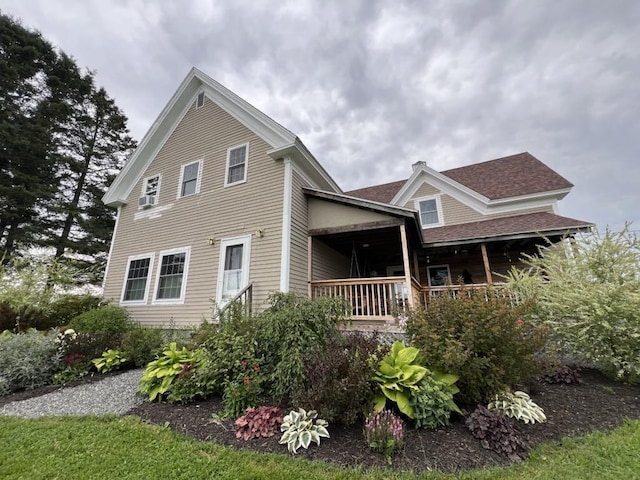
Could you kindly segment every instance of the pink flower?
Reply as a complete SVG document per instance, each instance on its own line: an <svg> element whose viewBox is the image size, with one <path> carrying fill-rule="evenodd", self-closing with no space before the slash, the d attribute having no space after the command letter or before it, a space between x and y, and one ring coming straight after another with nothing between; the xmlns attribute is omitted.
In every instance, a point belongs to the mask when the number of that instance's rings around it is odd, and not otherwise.
<svg viewBox="0 0 640 480"><path fill-rule="evenodd" d="M524 325L524 320L520 319L518 319L517 322L518 325Z"/></svg>

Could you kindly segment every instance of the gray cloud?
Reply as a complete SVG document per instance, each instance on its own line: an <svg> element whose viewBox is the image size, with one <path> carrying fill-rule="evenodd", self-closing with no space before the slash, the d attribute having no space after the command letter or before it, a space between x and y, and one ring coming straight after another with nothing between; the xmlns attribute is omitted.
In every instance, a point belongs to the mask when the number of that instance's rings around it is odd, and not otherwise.
<svg viewBox="0 0 640 480"><path fill-rule="evenodd" d="M624 1L451 1L409 2L356 1L218 2L60 0L56 2L0 0L0 9L19 18L76 58L80 64L98 71L98 79L127 113L134 136L141 138L191 66L197 66L297 134L344 189L407 178L412 163L420 159L441 170L528 150L577 185L560 206L561 214L620 228L625 220L633 220L640 230L639 195L640 99L640 3Z"/></svg>

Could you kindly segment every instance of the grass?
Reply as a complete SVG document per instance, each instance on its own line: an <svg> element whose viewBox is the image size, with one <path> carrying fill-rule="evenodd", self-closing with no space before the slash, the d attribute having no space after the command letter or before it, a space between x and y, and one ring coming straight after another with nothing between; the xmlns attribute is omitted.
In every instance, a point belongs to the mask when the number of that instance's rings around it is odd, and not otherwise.
<svg viewBox="0 0 640 480"><path fill-rule="evenodd" d="M200 443L163 428L146 424L134 417L62 417L31 420L6 417L0 419L0 476L4 479L96 479L111 478L134 479L162 478L183 479L289 479L294 478L317 479L451 479L459 477L431 472L418 475L375 470L342 469L319 462L310 462L285 455L262 454L250 451L238 451L211 443ZM559 444L542 446L533 451L528 461L511 467L465 473L461 479L583 479L587 478L618 479L636 478L640 469L640 421L629 421L610 433L596 433L586 437L565 440Z"/></svg>

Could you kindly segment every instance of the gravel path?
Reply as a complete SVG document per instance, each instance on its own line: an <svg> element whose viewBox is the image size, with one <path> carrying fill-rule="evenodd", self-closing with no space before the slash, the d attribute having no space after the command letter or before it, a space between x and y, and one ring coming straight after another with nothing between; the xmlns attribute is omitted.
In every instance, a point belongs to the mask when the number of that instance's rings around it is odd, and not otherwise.
<svg viewBox="0 0 640 480"><path fill-rule="evenodd" d="M17 416L27 418L46 416L79 415L103 415L108 414L123 415L144 401L144 397L136 395L139 380L142 375L143 369L135 369L124 373L106 378L100 381L67 388L48 394L20 401L11 402L0 408L0 416Z"/></svg>

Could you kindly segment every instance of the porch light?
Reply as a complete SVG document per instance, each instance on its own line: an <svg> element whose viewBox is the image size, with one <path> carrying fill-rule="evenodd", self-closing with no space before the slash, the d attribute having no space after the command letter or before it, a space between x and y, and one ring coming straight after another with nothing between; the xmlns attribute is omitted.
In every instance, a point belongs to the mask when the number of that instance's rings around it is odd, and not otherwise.
<svg viewBox="0 0 640 480"><path fill-rule="evenodd" d="M215 244L215 239L214 237L210 237L208 240L208 244L212 246L213 245Z"/></svg>
<svg viewBox="0 0 640 480"><path fill-rule="evenodd" d="M363 244L362 245L363 248L367 248L371 245L369 243L365 243Z"/></svg>

